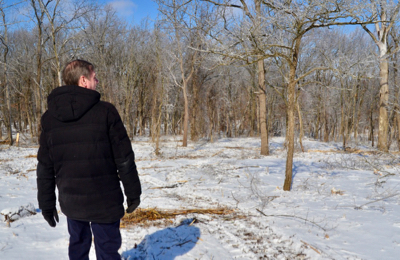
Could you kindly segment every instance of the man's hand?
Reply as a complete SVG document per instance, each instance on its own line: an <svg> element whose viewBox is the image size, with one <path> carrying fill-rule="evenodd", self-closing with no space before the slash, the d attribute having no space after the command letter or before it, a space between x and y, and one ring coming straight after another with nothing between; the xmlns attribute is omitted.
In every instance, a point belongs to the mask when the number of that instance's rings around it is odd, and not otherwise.
<svg viewBox="0 0 400 260"><path fill-rule="evenodd" d="M140 202L140 198L132 199L132 200L128 198L127 199L128 208L126 210L127 213L131 213L139 206Z"/></svg>
<svg viewBox="0 0 400 260"><path fill-rule="evenodd" d="M42 214L44 218L48 223L51 227L55 227L56 225L56 221L59 222L59 219L58 214L56 209L52 209L54 210L42 210Z"/></svg>

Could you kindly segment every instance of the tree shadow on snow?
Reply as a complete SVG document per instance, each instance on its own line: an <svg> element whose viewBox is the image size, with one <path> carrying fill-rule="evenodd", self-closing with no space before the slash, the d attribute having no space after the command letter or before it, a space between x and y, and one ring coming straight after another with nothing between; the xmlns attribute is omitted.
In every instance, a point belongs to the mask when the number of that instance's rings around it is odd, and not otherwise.
<svg viewBox="0 0 400 260"><path fill-rule="evenodd" d="M170 227L145 236L141 243L136 247L122 253L121 257L125 260L141 260L154 259L173 260L178 256L183 255L193 249L200 237L200 229L190 224L195 221L193 219L184 219L178 227Z"/></svg>

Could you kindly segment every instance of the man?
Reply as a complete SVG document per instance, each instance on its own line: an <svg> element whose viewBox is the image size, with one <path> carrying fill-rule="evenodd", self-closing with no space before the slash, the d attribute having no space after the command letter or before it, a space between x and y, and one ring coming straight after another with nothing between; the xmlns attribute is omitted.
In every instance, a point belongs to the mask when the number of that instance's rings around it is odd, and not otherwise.
<svg viewBox="0 0 400 260"><path fill-rule="evenodd" d="M70 235L69 252L69 259L88 259L93 234L97 259L121 259L118 250L121 245L121 237L119 228L120 220L124 216L123 199L124 199L120 183L121 179L127 199L128 207L126 211L130 213L134 211L140 203L141 187L136 167L134 154L124 126L116 109L112 104L100 100L100 94L95 90L98 83L93 64L83 60L75 60L70 62L65 66L62 76L66 85L54 89L48 97L48 110L42 115L41 124L40 146L38 153L37 178L39 207L42 211L43 216L50 226L54 228L59 220L56 208L55 186L59 192L58 198L61 210L67 217L68 229Z"/></svg>

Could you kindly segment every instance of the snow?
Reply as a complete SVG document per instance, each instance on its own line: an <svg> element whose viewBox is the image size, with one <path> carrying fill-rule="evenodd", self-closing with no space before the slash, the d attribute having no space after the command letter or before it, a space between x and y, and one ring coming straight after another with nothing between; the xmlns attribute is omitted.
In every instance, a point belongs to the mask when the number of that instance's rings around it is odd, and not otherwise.
<svg viewBox="0 0 400 260"><path fill-rule="evenodd" d="M123 242L120 252L124 259L331 259L398 259L400 252L400 183L399 172L400 160L397 153L383 154L366 145L353 145L353 152L343 152L339 143L325 143L307 139L303 141L306 152L295 151L292 190L288 192L282 190L284 180L286 153L283 147L284 138L271 138L270 143L271 156L259 156L260 138L223 138L210 142L206 140L191 143L183 148L177 137L166 137L161 141L161 156L154 155L154 146L148 138L138 137L132 142L143 190L140 208L156 208L160 210L205 209L226 207L235 210L234 214L225 216L197 214L181 215L168 223L128 226L121 229ZM68 235L66 217L60 212L60 222L52 229L43 218L37 206L36 193L36 160L37 146L11 147L2 145L0 149L0 209L3 220L0 224L0 259L68 259ZM5 222L5 216L20 212L20 216L13 218L11 223ZM96 259L93 247L89 258Z"/></svg>

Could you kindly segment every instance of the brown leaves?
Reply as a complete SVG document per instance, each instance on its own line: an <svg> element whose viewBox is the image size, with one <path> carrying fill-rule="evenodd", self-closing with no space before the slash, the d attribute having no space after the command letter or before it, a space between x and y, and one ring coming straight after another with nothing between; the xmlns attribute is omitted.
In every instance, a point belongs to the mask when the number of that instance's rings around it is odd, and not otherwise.
<svg viewBox="0 0 400 260"><path fill-rule="evenodd" d="M334 186L331 190L331 194L334 195L344 195L344 191L343 191L339 189L335 189Z"/></svg>

